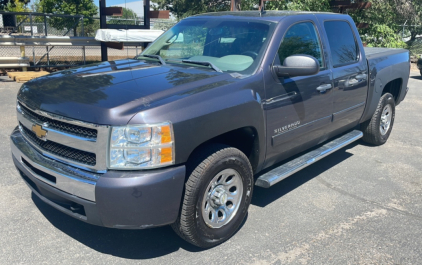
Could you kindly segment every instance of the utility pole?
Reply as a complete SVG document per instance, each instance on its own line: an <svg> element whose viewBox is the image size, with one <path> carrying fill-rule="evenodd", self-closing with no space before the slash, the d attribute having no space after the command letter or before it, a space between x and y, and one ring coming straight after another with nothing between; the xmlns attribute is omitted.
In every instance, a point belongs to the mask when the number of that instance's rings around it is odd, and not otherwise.
<svg viewBox="0 0 422 265"><path fill-rule="evenodd" d="M408 20L406 20L403 26L402 37L402 41L404 41L404 37L406 24Z"/></svg>
<svg viewBox="0 0 422 265"><path fill-rule="evenodd" d="M99 4L100 20L100 29L106 29L107 27L105 10L106 8L106 0L99 0ZM101 42L101 61L106 61L108 60L107 47L105 42Z"/></svg>

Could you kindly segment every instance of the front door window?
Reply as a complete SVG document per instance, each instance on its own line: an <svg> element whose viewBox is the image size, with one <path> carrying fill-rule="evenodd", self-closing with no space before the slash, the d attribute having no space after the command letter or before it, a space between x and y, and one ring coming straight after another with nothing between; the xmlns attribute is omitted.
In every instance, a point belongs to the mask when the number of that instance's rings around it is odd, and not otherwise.
<svg viewBox="0 0 422 265"><path fill-rule="evenodd" d="M292 55L303 54L312 56L316 58L319 62L322 69L324 67L324 63L322 57L321 47L319 39L313 23L309 22L302 22L296 24L289 28L285 35L281 44L278 51L278 57L280 61L280 64L283 64L284 59Z"/></svg>

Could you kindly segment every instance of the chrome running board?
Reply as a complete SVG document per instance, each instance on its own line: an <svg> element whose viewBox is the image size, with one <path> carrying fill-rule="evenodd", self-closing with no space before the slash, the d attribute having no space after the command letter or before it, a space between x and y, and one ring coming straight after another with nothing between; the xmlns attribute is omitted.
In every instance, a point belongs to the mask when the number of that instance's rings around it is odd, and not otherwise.
<svg viewBox="0 0 422 265"><path fill-rule="evenodd" d="M254 185L265 188L268 188L297 172L331 154L336 151L353 142L363 137L363 132L355 130L330 142L315 150L311 151L268 172L259 177Z"/></svg>

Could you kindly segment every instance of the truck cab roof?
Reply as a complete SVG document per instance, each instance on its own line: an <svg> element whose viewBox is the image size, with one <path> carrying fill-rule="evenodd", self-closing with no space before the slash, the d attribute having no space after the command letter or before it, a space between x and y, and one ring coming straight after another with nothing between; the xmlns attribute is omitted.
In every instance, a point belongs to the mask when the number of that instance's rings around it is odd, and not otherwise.
<svg viewBox="0 0 422 265"><path fill-rule="evenodd" d="M233 11L217 12L207 13L201 14L187 18L187 19L198 18L217 17L238 18L244 18L262 20L268 21L277 22L284 18L288 16L309 15L322 15L343 16L345 15L335 13L327 12L320 12L298 11L267 11L261 12L257 10L253 11Z"/></svg>

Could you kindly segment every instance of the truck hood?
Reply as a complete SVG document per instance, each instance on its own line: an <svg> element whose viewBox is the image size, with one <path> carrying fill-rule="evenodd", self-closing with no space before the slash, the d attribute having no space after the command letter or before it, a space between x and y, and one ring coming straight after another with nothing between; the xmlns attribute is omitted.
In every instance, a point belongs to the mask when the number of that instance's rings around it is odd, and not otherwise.
<svg viewBox="0 0 422 265"><path fill-rule="evenodd" d="M97 124L118 125L125 125L137 113L142 110L153 107L156 102L171 98L173 101L175 96L182 97L230 82L228 80L236 80L229 74L215 72L211 70L175 64L167 65L161 65L157 63L150 63L140 60L120 60L100 63L62 71L38 78L24 84L18 94L18 100L31 107L70 118Z"/></svg>

